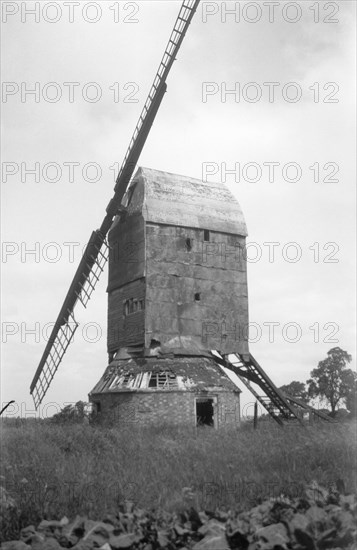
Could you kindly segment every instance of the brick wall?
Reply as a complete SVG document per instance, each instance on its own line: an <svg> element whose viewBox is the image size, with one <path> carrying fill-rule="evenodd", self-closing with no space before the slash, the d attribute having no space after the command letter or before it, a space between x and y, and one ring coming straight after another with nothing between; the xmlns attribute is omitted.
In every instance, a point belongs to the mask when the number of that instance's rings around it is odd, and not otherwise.
<svg viewBox="0 0 357 550"><path fill-rule="evenodd" d="M238 424L240 420L240 406L239 393L224 391L201 392L179 391L145 391L131 392L123 392L109 393L91 396L92 402L101 402L101 411L97 421L107 421L114 425L150 425L162 422L176 424L196 424L196 417L195 398L214 398L216 402L214 416L215 427L219 428L228 425Z"/></svg>

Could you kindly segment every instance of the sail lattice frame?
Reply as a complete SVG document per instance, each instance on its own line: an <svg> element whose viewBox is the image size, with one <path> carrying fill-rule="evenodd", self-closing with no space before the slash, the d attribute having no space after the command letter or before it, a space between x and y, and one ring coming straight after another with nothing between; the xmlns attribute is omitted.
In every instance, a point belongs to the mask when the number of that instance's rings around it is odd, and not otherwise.
<svg viewBox="0 0 357 550"><path fill-rule="evenodd" d="M42 367L32 391L33 398L36 409L41 403L48 389L57 370L68 347L73 340L78 324L74 317L73 313L69 312L68 319L58 330L53 341L49 340L51 347Z"/></svg>

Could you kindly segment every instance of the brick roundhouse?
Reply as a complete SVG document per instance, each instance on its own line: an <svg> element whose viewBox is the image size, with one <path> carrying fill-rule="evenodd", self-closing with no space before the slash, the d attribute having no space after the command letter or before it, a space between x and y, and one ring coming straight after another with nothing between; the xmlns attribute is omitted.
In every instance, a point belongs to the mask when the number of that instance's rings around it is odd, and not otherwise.
<svg viewBox="0 0 357 550"><path fill-rule="evenodd" d="M109 364L102 377L89 395L90 401L96 405L99 420L110 419L116 423L131 422L150 424L161 421L177 423L206 424L218 428L224 425L238 423L240 419L239 397L240 390L213 358L211 350L218 350L221 354L238 353L248 358L248 301L246 259L244 253L247 230L240 206L229 190L221 183L211 183L145 168L139 168L123 200L123 210L115 219L109 233L108 332L107 340Z"/></svg>

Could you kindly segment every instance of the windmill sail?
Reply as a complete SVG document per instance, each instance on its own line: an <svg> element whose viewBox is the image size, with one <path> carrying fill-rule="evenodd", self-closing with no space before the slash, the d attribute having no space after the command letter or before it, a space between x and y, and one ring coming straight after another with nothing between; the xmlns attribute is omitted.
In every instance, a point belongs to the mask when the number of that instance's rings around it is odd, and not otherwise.
<svg viewBox="0 0 357 550"><path fill-rule="evenodd" d="M86 306L104 268L108 256L107 251L106 236L112 224L114 217L120 212L122 199L125 193L166 90L166 80L200 0L184 0L181 7L172 32L149 93L131 139L117 178L113 197L107 207L106 214L99 229L92 232L86 248L57 319L30 387L36 408L40 405L61 362L69 344L73 341L73 337L78 324L74 317L74 309L78 300Z"/></svg>

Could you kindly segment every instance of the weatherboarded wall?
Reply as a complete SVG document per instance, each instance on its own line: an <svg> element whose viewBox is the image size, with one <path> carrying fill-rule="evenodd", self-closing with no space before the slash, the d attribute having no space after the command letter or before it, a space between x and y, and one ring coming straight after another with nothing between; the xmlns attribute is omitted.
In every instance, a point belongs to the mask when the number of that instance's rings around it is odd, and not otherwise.
<svg viewBox="0 0 357 550"><path fill-rule="evenodd" d="M207 349L218 349L225 353L233 352L248 353L248 310L247 275L244 246L246 238L235 235L199 229L162 225L146 223L146 347L150 346L151 339L159 340L163 345L178 334L189 337L198 342L200 347Z"/></svg>
<svg viewBox="0 0 357 550"><path fill-rule="evenodd" d="M113 353L121 347L144 345L144 335L145 313L144 309L125 314L125 301L132 299L139 301L143 299L145 308L145 281L143 277L145 272L145 223L142 216L136 212L131 215L123 215L113 226L109 234L109 244L110 248L109 263L108 298L108 321L107 344L108 352Z"/></svg>
<svg viewBox="0 0 357 550"><path fill-rule="evenodd" d="M108 351L113 352L122 347L144 344L145 331L145 347L149 349L152 339L164 344L178 335L191 338L200 348L220 350L224 353L236 352L248 355L248 306L247 275L245 251L245 237L201 229L180 227L142 222L142 217L135 215L120 223L111 234L112 251L109 268L108 303ZM145 309L125 316L124 302L132 298L145 301Z"/></svg>
<svg viewBox="0 0 357 550"><path fill-rule="evenodd" d="M155 390L151 392L126 392L122 391L95 395L91 394L91 401L95 403L100 402L100 411L97 416L98 422L104 420L115 425L149 425L161 423L184 424L196 425L196 398L216 398L217 402L214 415L214 422L216 429L227 425L234 426L240 422L239 392L222 391L218 392L164 391Z"/></svg>
<svg viewBox="0 0 357 550"><path fill-rule="evenodd" d="M109 233L109 243L110 247L109 262L109 271L108 292L144 276L145 268L145 223L143 218L140 214L134 213L132 215L126 214L122 215L121 219L116 221Z"/></svg>
<svg viewBox="0 0 357 550"><path fill-rule="evenodd" d="M125 314L125 302L134 298L139 303L142 299L145 303L145 279L138 279L110 292L108 303L108 332L107 336L108 352L115 352L118 348L144 344L145 309Z"/></svg>

